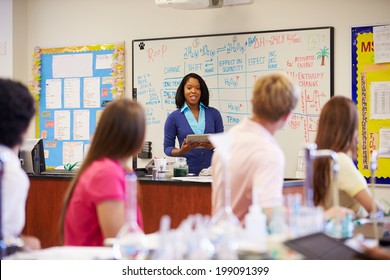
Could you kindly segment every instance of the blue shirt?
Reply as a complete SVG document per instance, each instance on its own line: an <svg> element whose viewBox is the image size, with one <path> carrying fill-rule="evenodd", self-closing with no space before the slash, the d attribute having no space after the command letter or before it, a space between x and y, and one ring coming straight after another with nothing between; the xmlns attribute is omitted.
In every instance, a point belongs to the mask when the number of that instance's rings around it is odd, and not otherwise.
<svg viewBox="0 0 390 280"><path fill-rule="evenodd" d="M195 117L188 106L185 102L183 106L180 111L185 113L184 114L191 128L195 134L204 134L205 124L205 114L204 110L205 106L201 103L200 104L200 110L198 118L198 122L195 118Z"/></svg>
<svg viewBox="0 0 390 280"><path fill-rule="evenodd" d="M164 128L164 151L167 156L172 156L171 152L175 147L175 140L178 139L180 147L188 134L195 134L181 109L177 109L168 115ZM182 156L186 158L189 166L189 173L194 173L198 175L203 168L208 168L211 164L211 159L214 151L207 149L194 149ZM224 131L222 119L220 112L216 109L212 107L204 107L205 116L204 123L205 126L204 131L205 134L219 133Z"/></svg>

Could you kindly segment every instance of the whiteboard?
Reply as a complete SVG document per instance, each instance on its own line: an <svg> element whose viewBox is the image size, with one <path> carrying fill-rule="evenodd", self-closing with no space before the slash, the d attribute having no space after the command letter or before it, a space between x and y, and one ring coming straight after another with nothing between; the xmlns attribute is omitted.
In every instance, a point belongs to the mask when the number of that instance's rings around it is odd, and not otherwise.
<svg viewBox="0 0 390 280"><path fill-rule="evenodd" d="M300 100L288 123L281 131L277 132L276 137L286 157L285 178L301 178L303 165L299 154L305 144L314 142L319 114L324 104L333 94L333 27L319 27L319 28L267 31L195 36L134 40L132 45L133 65L133 97L145 107L147 119L146 141L151 141L153 156L164 157L163 146L164 123L168 114L175 110L175 97L176 91L183 77L192 71L203 77L210 90L210 106L217 108L222 114L225 132L251 114L252 87L259 77L273 72L283 73L291 77L301 88ZM146 165L145 160L137 159L137 168Z"/></svg>

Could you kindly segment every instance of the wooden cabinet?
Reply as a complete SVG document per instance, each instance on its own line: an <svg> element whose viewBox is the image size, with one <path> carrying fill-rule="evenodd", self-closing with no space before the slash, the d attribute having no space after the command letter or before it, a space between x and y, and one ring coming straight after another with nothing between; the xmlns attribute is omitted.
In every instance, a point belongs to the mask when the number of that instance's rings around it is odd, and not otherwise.
<svg viewBox="0 0 390 280"><path fill-rule="evenodd" d="M42 248L61 245L63 244L60 237L60 219L63 207L63 201L69 185L71 178L38 177L30 177L30 187L26 207L26 222L23 234L36 236L41 242Z"/></svg>
<svg viewBox="0 0 390 280"><path fill-rule="evenodd" d="M145 233L151 233L158 230L161 217L168 214L171 218L171 227L176 228L186 218L190 215L198 213L205 215L211 215L211 184L186 182L168 181L153 181L140 179L139 201L143 216L144 228ZM36 236L40 239L43 248L62 245L60 230L60 219L62 211L64 198L69 186L71 177L39 176L30 177L31 184L27 201L26 210L26 222L23 234ZM284 194L293 193L303 193L302 181L294 184L290 183L284 187Z"/></svg>
<svg viewBox="0 0 390 280"><path fill-rule="evenodd" d="M178 227L182 220L188 217L189 215L199 213L205 215L211 215L211 185L202 183L188 183L183 184L160 182L161 183L155 182L140 181L140 202L144 223L144 229L145 233L151 233L159 230L160 225L160 220L163 215L167 215L171 217L171 227L174 228Z"/></svg>

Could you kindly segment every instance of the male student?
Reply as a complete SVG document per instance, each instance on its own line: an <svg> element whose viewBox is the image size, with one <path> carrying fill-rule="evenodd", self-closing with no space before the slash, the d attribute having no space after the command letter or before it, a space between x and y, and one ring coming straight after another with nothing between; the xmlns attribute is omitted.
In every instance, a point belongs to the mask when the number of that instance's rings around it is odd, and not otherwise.
<svg viewBox="0 0 390 280"><path fill-rule="evenodd" d="M241 223L254 199L264 209L282 206L283 202L282 190L284 177L285 157L274 136L275 132L285 125L298 100L298 90L286 76L279 74L272 74L260 77L254 85L252 103L252 116L243 120L242 122L230 129L228 133L232 139L228 169L231 184L231 205L234 213ZM224 164L217 148L212 160L212 212L215 213L223 204L224 168Z"/></svg>
<svg viewBox="0 0 390 280"><path fill-rule="evenodd" d="M21 165L18 155L19 149L26 136L29 125L35 113L35 105L33 97L25 86L18 82L7 79L0 79L0 155L3 163L2 190L2 206L1 210L2 220L2 235L6 243L14 243L16 238L20 236L25 224L25 207L29 186L29 180ZM30 236L21 236L21 239L29 249L40 249L40 243L37 238Z"/></svg>

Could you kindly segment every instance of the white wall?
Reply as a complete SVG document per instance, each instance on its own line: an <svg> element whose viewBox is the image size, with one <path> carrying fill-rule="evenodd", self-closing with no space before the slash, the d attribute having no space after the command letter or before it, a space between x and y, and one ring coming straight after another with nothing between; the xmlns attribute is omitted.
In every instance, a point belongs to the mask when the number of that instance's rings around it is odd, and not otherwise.
<svg viewBox="0 0 390 280"><path fill-rule="evenodd" d="M12 78L13 65L12 60L13 47L12 42L12 33L13 29L12 18L12 0L0 0L0 77L5 78Z"/></svg>
<svg viewBox="0 0 390 280"><path fill-rule="evenodd" d="M12 41L13 46L12 61L12 75L13 79L19 80L27 85L29 80L28 78L28 74L31 73L31 69L28 58L28 48L25 47L28 46L28 36L27 23L28 19L27 14L27 4L29 0L13 0L13 27L12 34L13 32Z"/></svg>
<svg viewBox="0 0 390 280"><path fill-rule="evenodd" d="M114 43L120 41L126 41L126 94L130 94L132 77L131 66L131 42L135 39L158 38L191 35L259 31L327 26L333 26L335 30L335 52L334 67L335 95L351 96L351 27L377 24L390 23L390 0L255 0L253 5L231 6L218 9L188 10L177 10L170 8L158 8L153 0L15 0L13 1L27 1L28 5L27 19L28 35L27 45L28 61L25 70L31 80L31 58L35 46L45 48L106 43Z"/></svg>
<svg viewBox="0 0 390 280"><path fill-rule="evenodd" d="M27 0L0 0L0 77L11 78L18 80L24 83L28 83L28 71L26 71L28 63L28 53L27 42L28 38L27 29Z"/></svg>
<svg viewBox="0 0 390 280"><path fill-rule="evenodd" d="M29 64L26 70L31 75L29 67L34 47L39 46L43 48L104 43L126 42L126 92L129 93L131 88L131 41L135 39L154 38L189 35L225 33L328 26L335 26L335 94L351 96L351 58L350 27L358 26L390 23L390 0L255 0L253 5L233 6L216 9L194 10L177 10L169 8L158 8L152 0L28 0L28 42Z"/></svg>
<svg viewBox="0 0 390 280"><path fill-rule="evenodd" d="M27 46L28 60L20 76L27 74L31 80L31 57L35 46L45 48L106 43L114 43L120 41L126 41L126 93L129 94L131 89L131 40L138 39L169 37L190 35L228 33L328 26L333 26L335 30L335 50L334 69L335 95L351 96L351 27L390 23L390 0L255 0L253 5L235 6L218 9L194 10L177 10L168 8L164 9L156 6L153 0L22 0L27 2L27 37Z"/></svg>

